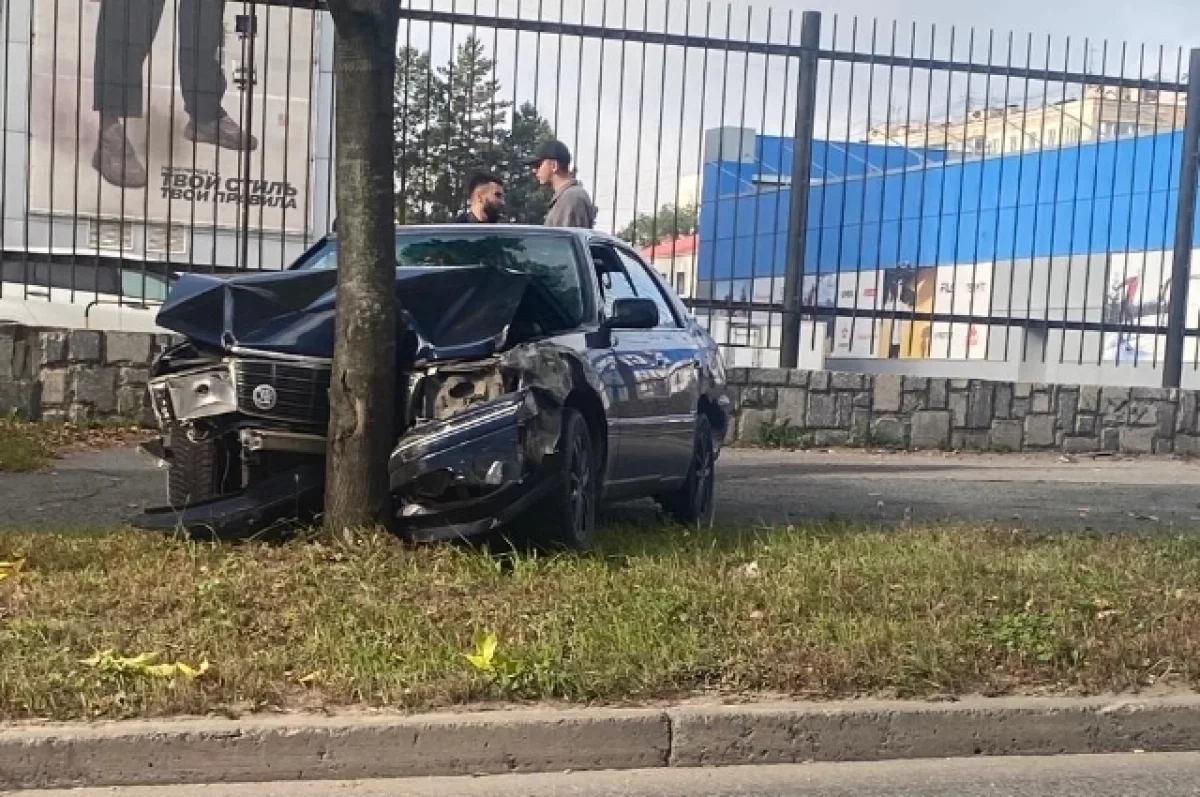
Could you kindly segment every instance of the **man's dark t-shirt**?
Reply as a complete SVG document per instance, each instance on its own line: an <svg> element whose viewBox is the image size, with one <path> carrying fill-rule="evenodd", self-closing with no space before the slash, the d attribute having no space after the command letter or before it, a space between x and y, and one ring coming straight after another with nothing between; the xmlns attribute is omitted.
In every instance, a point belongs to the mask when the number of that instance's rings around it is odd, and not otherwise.
<svg viewBox="0 0 1200 797"><path fill-rule="evenodd" d="M468 223L483 223L475 215L475 214L468 210L469 211L465 211L455 218L455 223L465 224Z"/></svg>

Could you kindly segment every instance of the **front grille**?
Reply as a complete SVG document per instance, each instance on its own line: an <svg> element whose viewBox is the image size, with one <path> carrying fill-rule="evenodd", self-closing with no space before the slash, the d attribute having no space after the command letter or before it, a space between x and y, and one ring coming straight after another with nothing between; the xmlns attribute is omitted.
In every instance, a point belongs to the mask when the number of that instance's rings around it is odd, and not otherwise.
<svg viewBox="0 0 1200 797"><path fill-rule="evenodd" d="M330 366L301 364L260 359L237 359L232 362L239 410L248 415L274 420L322 427L328 422L329 404L328 392L330 376ZM264 409L255 402L255 390L260 390L260 394L273 392L274 406ZM270 388L266 392L259 388Z"/></svg>

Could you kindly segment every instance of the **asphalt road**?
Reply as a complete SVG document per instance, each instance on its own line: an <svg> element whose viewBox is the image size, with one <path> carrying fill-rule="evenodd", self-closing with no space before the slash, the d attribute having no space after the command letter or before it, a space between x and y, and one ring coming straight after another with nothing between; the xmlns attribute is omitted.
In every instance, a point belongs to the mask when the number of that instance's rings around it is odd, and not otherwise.
<svg viewBox="0 0 1200 797"><path fill-rule="evenodd" d="M1200 753L1037 758L1009 758L825 764L717 769L665 769L641 771L382 781L292 783L18 792L29 797L396 797L732 797L1018 797L1129 797L1133 795L1181 797L1200 794Z"/></svg>
<svg viewBox="0 0 1200 797"><path fill-rule="evenodd" d="M887 525L953 519L1029 527L1104 531L1200 529L1200 464L1166 458L1064 460L1056 455L877 454L862 452L780 452L727 449L718 464L717 514L719 522L793 522L834 517ZM53 468L36 474L0 474L0 528L106 529L120 524L142 508L163 502L166 475L147 457L131 449L115 449L72 456L55 464ZM649 501L607 509L604 516L611 522L654 523L657 511Z"/></svg>

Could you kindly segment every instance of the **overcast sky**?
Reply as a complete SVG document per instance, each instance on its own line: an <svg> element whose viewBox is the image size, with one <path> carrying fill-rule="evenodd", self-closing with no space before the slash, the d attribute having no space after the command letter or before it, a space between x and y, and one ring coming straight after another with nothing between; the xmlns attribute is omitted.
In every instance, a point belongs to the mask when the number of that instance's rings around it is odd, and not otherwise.
<svg viewBox="0 0 1200 797"><path fill-rule="evenodd" d="M455 45L474 32L498 58L497 75L509 100L533 100L577 154L579 174L601 207L600 227L620 226L634 214L674 200L679 179L700 169L703 130L721 126L748 127L771 134L792 136L797 72L795 59L651 45L500 31L490 27L414 23L401 25L400 38L444 61ZM822 43L825 48L946 58L955 60L1040 67L1135 77L1160 73L1169 81L1186 72L1186 48L1200 45L1200 7L1192 0L1144 0L1134 3L1111 0L1010 0L982 3L940 0L840 0L836 2L713 2L666 0L408 0L413 8L552 21L675 33L798 44L803 10L823 11ZM978 76L823 63L818 82L817 134L836 140L860 140L868 127L898 120L955 117L969 104L1029 103L1079 92L1079 85Z"/></svg>

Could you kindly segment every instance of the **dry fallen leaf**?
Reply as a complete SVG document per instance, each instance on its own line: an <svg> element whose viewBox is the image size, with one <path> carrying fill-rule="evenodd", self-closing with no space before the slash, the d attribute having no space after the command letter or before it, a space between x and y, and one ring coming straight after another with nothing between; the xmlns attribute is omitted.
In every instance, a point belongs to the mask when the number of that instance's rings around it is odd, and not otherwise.
<svg viewBox="0 0 1200 797"><path fill-rule="evenodd" d="M19 559L11 561L0 561L0 583L10 578L14 578L20 574L23 569L25 563L23 559Z"/></svg>
<svg viewBox="0 0 1200 797"><path fill-rule="evenodd" d="M158 653L143 653L133 657L118 657L111 648L97 653L93 656L80 662L85 665L109 674L139 675L156 678L172 679L178 677L191 680L201 677L209 671L210 664L206 659L196 669L182 662L156 664Z"/></svg>

